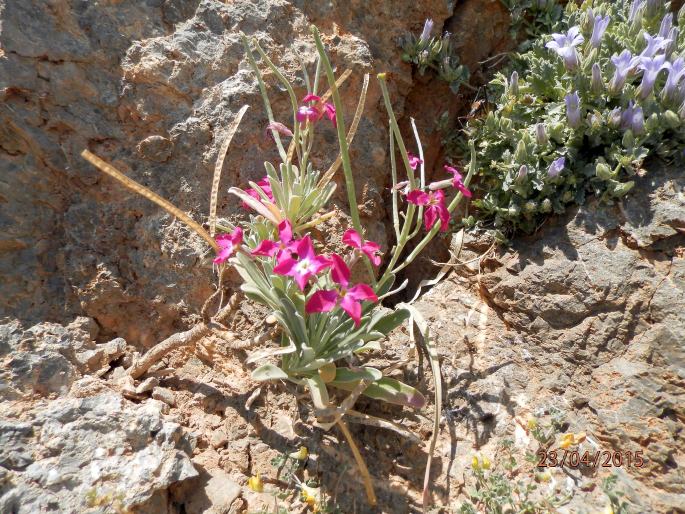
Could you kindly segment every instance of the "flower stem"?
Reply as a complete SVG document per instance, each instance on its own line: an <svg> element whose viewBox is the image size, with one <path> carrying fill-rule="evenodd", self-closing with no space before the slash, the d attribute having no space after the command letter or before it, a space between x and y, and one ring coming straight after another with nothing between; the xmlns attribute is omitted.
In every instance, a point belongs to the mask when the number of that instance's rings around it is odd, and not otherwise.
<svg viewBox="0 0 685 514"><path fill-rule="evenodd" d="M342 107L343 107L337 87L335 77L330 62L326 53L317 28L312 26L311 31L315 41L322 65L326 74L336 111L336 124L341 155L343 170L346 182L346 186L348 199L353 226L358 233L362 234L362 228L359 217L359 211L356 196L355 186L352 172Z"/></svg>

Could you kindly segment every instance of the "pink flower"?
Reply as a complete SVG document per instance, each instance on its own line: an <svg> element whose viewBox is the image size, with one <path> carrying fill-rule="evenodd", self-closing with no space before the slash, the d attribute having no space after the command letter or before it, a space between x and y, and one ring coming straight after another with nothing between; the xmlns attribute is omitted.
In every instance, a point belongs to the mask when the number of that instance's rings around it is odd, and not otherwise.
<svg viewBox="0 0 685 514"><path fill-rule="evenodd" d="M416 170L419 165L423 164L423 160L422 160L417 156L416 156L410 152L407 153L410 167L413 169L411 170Z"/></svg>
<svg viewBox="0 0 685 514"><path fill-rule="evenodd" d="M293 135L292 131L283 124L275 121L268 124L266 128L266 134L273 139L273 135L272 131L275 131L283 135L288 137L292 137Z"/></svg>
<svg viewBox="0 0 685 514"><path fill-rule="evenodd" d="M320 290L315 292L306 303L305 309L307 313L322 312L328 312L334 309L338 305L353 319L355 326L359 326L362 312L361 301L379 301L371 287L366 284L358 284L349 288L350 271L342 258L336 254L331 255L332 263L331 278L341 287L331 290Z"/></svg>
<svg viewBox="0 0 685 514"><path fill-rule="evenodd" d="M375 266L379 266L381 262L380 247L377 243L370 241L364 241L359 233L352 229L348 229L344 234L342 240L343 243L364 253Z"/></svg>
<svg viewBox="0 0 685 514"><path fill-rule="evenodd" d="M453 186L459 190L465 197L470 198L472 197L472 193L466 186L463 182L463 178L460 172L455 168L448 165L444 165L444 169L449 173L453 173Z"/></svg>
<svg viewBox="0 0 685 514"><path fill-rule="evenodd" d="M275 254L280 261L280 258L284 252L292 250L295 244L292 240L292 225L288 220L284 220L278 225L279 237L279 241L263 240L251 253L252 255L273 257Z"/></svg>
<svg viewBox="0 0 685 514"><path fill-rule="evenodd" d="M289 255L285 252L281 254L281 258L273 270L276 274L293 277L301 291L304 290L309 278L324 269L331 266L332 262L324 256L315 254L314 248L310 236L306 236L297 242L292 242L288 249L293 252Z"/></svg>
<svg viewBox="0 0 685 514"><path fill-rule="evenodd" d="M242 243L243 237L243 232L240 227L236 227L231 234L221 234L215 237L215 239L219 247L216 258L212 261L216 264L220 264L224 262L233 254L237 247Z"/></svg>
<svg viewBox="0 0 685 514"><path fill-rule="evenodd" d="M330 103L323 103L321 98L318 95L308 94L302 99L302 105L298 109L296 115L296 119L301 123L309 122L314 123L320 120L325 114L332 122L335 127L336 123L336 111L334 105Z"/></svg>
<svg viewBox="0 0 685 514"><path fill-rule="evenodd" d="M407 200L415 205L426 206L424 213L424 221L426 229L430 230L433 226L439 217L441 223L440 231L446 231L449 223L449 212L446 206L444 193L442 190L432 191L427 193L419 190L413 190L407 194Z"/></svg>
<svg viewBox="0 0 685 514"><path fill-rule="evenodd" d="M261 190L265 193L269 200L273 202L274 198L272 192L271 186L267 176L266 176L257 183ZM250 196L261 202L263 197L253 188L249 188L246 192ZM242 201L241 206L247 210L251 207Z"/></svg>

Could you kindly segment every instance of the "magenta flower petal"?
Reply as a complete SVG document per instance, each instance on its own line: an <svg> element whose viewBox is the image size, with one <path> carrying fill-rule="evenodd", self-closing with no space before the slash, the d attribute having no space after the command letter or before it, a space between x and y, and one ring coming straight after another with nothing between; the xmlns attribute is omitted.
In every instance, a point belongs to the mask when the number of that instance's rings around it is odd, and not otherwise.
<svg viewBox="0 0 685 514"><path fill-rule="evenodd" d="M286 219L281 222L278 226L279 236L280 242L286 245L292 241L292 226L290 222Z"/></svg>
<svg viewBox="0 0 685 514"><path fill-rule="evenodd" d="M335 308L338 298L338 292L334 290L319 290L314 293L306 303L305 308L306 313L327 312Z"/></svg>
<svg viewBox="0 0 685 514"><path fill-rule="evenodd" d="M324 106L324 111L329 120L330 120L335 128L336 125L336 110L333 104L329 103L325 103Z"/></svg>
<svg viewBox="0 0 685 514"><path fill-rule="evenodd" d="M455 186L465 197L470 198L472 197L472 193L462 182L458 182L454 184Z"/></svg>
<svg viewBox="0 0 685 514"><path fill-rule="evenodd" d="M407 201L414 204L419 205L427 205L430 200L430 195L420 190L412 190L407 195Z"/></svg>
<svg viewBox="0 0 685 514"><path fill-rule="evenodd" d="M291 275L292 271L299 261L289 256L283 256L279 261L273 270L275 274L282 275Z"/></svg>
<svg viewBox="0 0 685 514"><path fill-rule="evenodd" d="M347 229L343 235L342 240L343 243L351 247L358 249L362 249L362 238L360 234L356 230L352 229Z"/></svg>
<svg viewBox="0 0 685 514"><path fill-rule="evenodd" d="M320 113L316 108L308 106L302 106L298 108L296 116L297 121L303 123L307 121L314 122L318 121L320 117Z"/></svg>
<svg viewBox="0 0 685 514"><path fill-rule="evenodd" d="M407 153L410 167L414 170L416 170L419 165L423 164L423 160L422 160L417 156L413 154L410 152Z"/></svg>
<svg viewBox="0 0 685 514"><path fill-rule="evenodd" d="M378 299L372 288L366 284L358 284L347 290L346 295L356 300L361 301L363 300L368 301L372 301L376 302Z"/></svg>
<svg viewBox="0 0 685 514"><path fill-rule="evenodd" d="M332 260L322 255L319 255L311 259L311 263L310 268L313 275L319 272L324 269L332 266Z"/></svg>
<svg viewBox="0 0 685 514"><path fill-rule="evenodd" d="M368 241L363 244L361 251L366 255L376 267L381 264L380 245L374 242Z"/></svg>
<svg viewBox="0 0 685 514"><path fill-rule="evenodd" d="M361 304L350 296L349 295L345 295L340 302L340 305L345 312L354 320L355 326L359 326L361 317L361 310L362 312Z"/></svg>
<svg viewBox="0 0 685 514"><path fill-rule="evenodd" d="M332 262L331 277L336 283L346 288L349 283L350 275L350 271L348 267L344 261L340 256L336 254L332 254L331 257Z"/></svg>
<svg viewBox="0 0 685 514"><path fill-rule="evenodd" d="M273 257L280 249L280 244L270 240L265 240L260 242L258 246L253 250L251 252L252 255Z"/></svg>
<svg viewBox="0 0 685 514"><path fill-rule="evenodd" d="M224 234L218 235L215 239L219 247L217 253L217 257L212 261L216 264L220 264L226 261L234 252L238 246L242 243L243 237L243 232L240 227L236 227L231 234Z"/></svg>
<svg viewBox="0 0 685 514"><path fill-rule="evenodd" d="M312 94L308 94L302 99L302 103L319 102L322 100L319 96Z"/></svg>
<svg viewBox="0 0 685 514"><path fill-rule="evenodd" d="M435 223L437 218L437 210L433 207L428 207L424 212L424 222L426 229L430 230Z"/></svg>

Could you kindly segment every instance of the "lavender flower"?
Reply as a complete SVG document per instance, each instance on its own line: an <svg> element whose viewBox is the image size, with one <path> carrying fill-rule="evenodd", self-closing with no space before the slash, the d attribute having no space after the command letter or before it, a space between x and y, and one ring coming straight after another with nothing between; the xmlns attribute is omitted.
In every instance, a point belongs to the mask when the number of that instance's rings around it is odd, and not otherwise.
<svg viewBox="0 0 685 514"><path fill-rule="evenodd" d="M670 44L670 40L660 36L652 36L645 32L643 35L647 43L647 47L641 52L640 57L652 57L658 52L663 50Z"/></svg>
<svg viewBox="0 0 685 514"><path fill-rule="evenodd" d="M594 18L594 21L592 35L590 41L590 45L594 48L598 48L610 21L610 17L611 16L607 15L603 17L599 15Z"/></svg>
<svg viewBox="0 0 685 514"><path fill-rule="evenodd" d="M592 67L591 88L593 92L597 95L601 95L604 90L604 84L602 79L600 67L598 63L594 63Z"/></svg>
<svg viewBox="0 0 685 514"><path fill-rule="evenodd" d="M669 12L669 13L664 16L661 22L659 31L657 35L666 38L667 38L670 31L673 25L673 14Z"/></svg>
<svg viewBox="0 0 685 514"><path fill-rule="evenodd" d="M579 58L575 47L583 43L585 38L580 33L580 29L577 25L570 28L566 34L562 34L558 33L552 34L553 41L547 42L546 47L552 49L563 58L566 69L571 70L575 69L579 64Z"/></svg>
<svg viewBox="0 0 685 514"><path fill-rule="evenodd" d="M669 32L668 38L666 39L667 43L664 48L664 54L670 59L671 54L675 51L679 34L679 27L673 27Z"/></svg>
<svg viewBox="0 0 685 514"><path fill-rule="evenodd" d="M615 54L610 58L616 69L610 85L610 92L615 95L620 93L624 86L628 75L634 68L639 58L634 58L629 50L624 50L618 55Z"/></svg>
<svg viewBox="0 0 685 514"><path fill-rule="evenodd" d="M521 181L522 180L526 177L528 172L528 168L526 165L522 165L519 169L516 179L517 181Z"/></svg>
<svg viewBox="0 0 685 514"><path fill-rule="evenodd" d="M607 120L608 125L613 128L617 128L621 126L622 117L621 113L621 109L618 107L611 111L608 115Z"/></svg>
<svg viewBox="0 0 685 514"><path fill-rule="evenodd" d="M560 157L551 163L548 169L548 175L550 178L554 178L558 176L563 170L565 166L565 157Z"/></svg>
<svg viewBox="0 0 685 514"><path fill-rule="evenodd" d="M537 123L535 127L536 131L536 138L538 146L546 146L549 141L544 123Z"/></svg>
<svg viewBox="0 0 685 514"><path fill-rule="evenodd" d="M581 119L580 98L577 92L574 92L565 96L566 110L567 117L569 126L574 129L580 127Z"/></svg>
<svg viewBox="0 0 685 514"><path fill-rule="evenodd" d="M679 96L679 85L681 80L685 74L685 60L683 57L679 57L670 64L668 76L664 87L662 91L662 99L670 103L674 103L681 99Z"/></svg>
<svg viewBox="0 0 685 514"><path fill-rule="evenodd" d="M624 130L630 130L636 135L644 132L644 116L642 108L641 106L635 107L633 100L623 112L621 116L621 128Z"/></svg>
<svg viewBox="0 0 685 514"><path fill-rule="evenodd" d="M644 71L642 81L637 94L643 99L647 98L652 91L655 82L661 70L670 68L670 64L665 62L666 58L665 55L658 55L652 58L642 57L638 67Z"/></svg>
<svg viewBox="0 0 685 514"><path fill-rule="evenodd" d="M423 30L420 36L419 41L421 43L427 43L430 39L431 35L434 25L434 21L431 19L426 19L424 25Z"/></svg>
<svg viewBox="0 0 685 514"><path fill-rule="evenodd" d="M640 10L644 5L644 0L633 0L630 11L629 17L629 21L632 22L635 20Z"/></svg>

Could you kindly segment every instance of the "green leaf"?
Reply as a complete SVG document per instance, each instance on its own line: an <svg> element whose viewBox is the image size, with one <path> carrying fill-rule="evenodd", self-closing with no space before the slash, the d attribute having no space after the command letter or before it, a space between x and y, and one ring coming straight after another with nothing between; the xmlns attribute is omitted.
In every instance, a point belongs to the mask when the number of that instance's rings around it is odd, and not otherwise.
<svg viewBox="0 0 685 514"><path fill-rule="evenodd" d="M399 308L389 314L383 315L379 320L374 323L373 318L369 327L386 335L399 326L406 320L409 318L409 312L407 309Z"/></svg>
<svg viewBox="0 0 685 514"><path fill-rule="evenodd" d="M336 374L334 380L330 383L333 385L348 383L354 383L354 385L361 380L367 380L376 381L381 379L383 375L381 371L377 369L369 367L363 367L355 369L352 369L344 367L338 367L336 370Z"/></svg>
<svg viewBox="0 0 685 514"><path fill-rule="evenodd" d="M371 398L381 400L390 403L419 409L425 406L426 400L422 393L410 386L392 378L384 377L378 381L369 385L363 394Z"/></svg>
<svg viewBox="0 0 685 514"><path fill-rule="evenodd" d="M326 385L323 380L319 375L314 375L313 377L305 379L306 382L311 394L313 403L316 408L321 410L329 408L330 404L329 397Z"/></svg>
<svg viewBox="0 0 685 514"><path fill-rule="evenodd" d="M265 364L256 369L252 373L252 378L257 381L282 380L289 378L287 373L280 368L274 365L270 364Z"/></svg>

